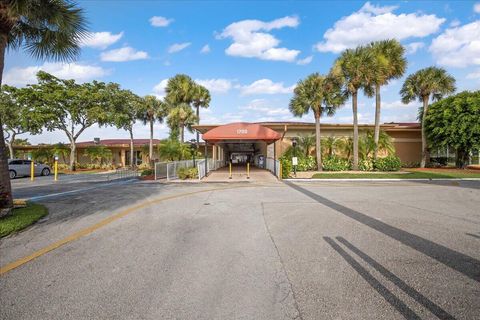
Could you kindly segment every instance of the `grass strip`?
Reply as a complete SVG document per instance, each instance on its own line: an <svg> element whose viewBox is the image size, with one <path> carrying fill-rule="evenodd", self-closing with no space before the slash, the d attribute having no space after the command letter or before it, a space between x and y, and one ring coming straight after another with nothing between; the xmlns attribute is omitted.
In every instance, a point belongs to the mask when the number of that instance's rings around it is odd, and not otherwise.
<svg viewBox="0 0 480 320"><path fill-rule="evenodd" d="M10 215L0 218L0 238L8 235L14 232L19 231L31 225L37 221L41 218L48 214L48 210L45 206L38 204L28 202L26 207L13 209L13 211Z"/></svg>

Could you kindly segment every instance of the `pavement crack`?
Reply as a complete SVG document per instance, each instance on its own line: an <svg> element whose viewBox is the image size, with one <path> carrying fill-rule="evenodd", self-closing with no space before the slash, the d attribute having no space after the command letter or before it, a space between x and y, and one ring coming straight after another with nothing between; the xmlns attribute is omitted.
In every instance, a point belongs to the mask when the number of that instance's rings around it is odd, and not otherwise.
<svg viewBox="0 0 480 320"><path fill-rule="evenodd" d="M296 319L303 320L303 317L298 304L295 292L293 288L293 286L289 277L283 260L281 256L277 245L273 237L269 228L265 217L264 202L261 202L262 212L262 216L266 231L274 247L280 263L281 265L282 270L288 283L289 291L292 293L293 303L297 313L292 319ZM282 303L288 298L289 294L288 294L280 301L278 302Z"/></svg>

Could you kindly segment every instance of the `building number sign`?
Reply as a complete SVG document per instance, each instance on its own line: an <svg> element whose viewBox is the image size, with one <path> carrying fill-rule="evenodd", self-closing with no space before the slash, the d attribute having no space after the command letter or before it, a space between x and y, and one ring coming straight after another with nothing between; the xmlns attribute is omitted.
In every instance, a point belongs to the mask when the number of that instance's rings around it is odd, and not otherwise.
<svg viewBox="0 0 480 320"><path fill-rule="evenodd" d="M248 130L246 129L237 129L237 134L248 134Z"/></svg>

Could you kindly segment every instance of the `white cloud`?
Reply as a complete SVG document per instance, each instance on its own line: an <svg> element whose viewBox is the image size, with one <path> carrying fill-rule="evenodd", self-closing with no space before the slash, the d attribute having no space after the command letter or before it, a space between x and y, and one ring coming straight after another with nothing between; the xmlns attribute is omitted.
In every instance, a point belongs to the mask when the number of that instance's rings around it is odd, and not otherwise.
<svg viewBox="0 0 480 320"><path fill-rule="evenodd" d="M123 31L117 34L113 34L110 32L90 32L85 39L84 38L80 46L85 47L90 47L94 48L105 49L109 46L115 43L123 37Z"/></svg>
<svg viewBox="0 0 480 320"><path fill-rule="evenodd" d="M31 66L23 68L17 67L12 68L6 72L3 79L4 83L15 86L22 86L29 84L37 83L36 73L41 70L49 73L59 78L66 79L73 79L79 82L83 82L102 77L109 74L109 71L98 66L75 63L66 64L62 63L45 63L40 66Z"/></svg>
<svg viewBox="0 0 480 320"><path fill-rule="evenodd" d="M288 87L284 86L283 82L279 82L275 83L269 79L262 79L255 81L249 85L243 86L239 86L242 95L268 94L283 94L292 93L295 85Z"/></svg>
<svg viewBox="0 0 480 320"><path fill-rule="evenodd" d="M461 23L458 19L454 19L454 21L453 19L449 25L451 27L458 27Z"/></svg>
<svg viewBox="0 0 480 320"><path fill-rule="evenodd" d="M174 20L175 19L170 19L160 16L154 16L149 19L150 24L155 27L165 27L171 24Z"/></svg>
<svg viewBox="0 0 480 320"><path fill-rule="evenodd" d="M200 53L206 54L210 52L211 50L209 45L207 44L205 45L204 45L200 51Z"/></svg>
<svg viewBox="0 0 480 320"><path fill-rule="evenodd" d="M299 59L297 62L297 64L302 65L306 65L312 62L313 58L313 56L309 56L303 59Z"/></svg>
<svg viewBox="0 0 480 320"><path fill-rule="evenodd" d="M225 93L229 91L232 87L232 83L230 80L226 79L194 79L196 80L194 81L203 86L213 93Z"/></svg>
<svg viewBox="0 0 480 320"><path fill-rule="evenodd" d="M166 94L165 89L168 83L168 80L170 79L162 79L158 84L154 86L153 91L153 93L157 98L162 99L164 98Z"/></svg>
<svg viewBox="0 0 480 320"><path fill-rule="evenodd" d="M417 51L425 46L425 43L421 42L413 42L408 44L407 43L406 48L407 54L413 54Z"/></svg>
<svg viewBox="0 0 480 320"><path fill-rule="evenodd" d="M117 62L121 62L135 60L148 59L148 54L144 51L138 51L131 47L122 47L124 48L115 49L101 53L101 61Z"/></svg>
<svg viewBox="0 0 480 320"><path fill-rule="evenodd" d="M468 74L467 74L466 78L469 79L480 79L480 69L477 69L477 70Z"/></svg>
<svg viewBox="0 0 480 320"><path fill-rule="evenodd" d="M414 101L408 104L405 104L403 103L399 100L389 102L385 101L381 103L381 108L384 109L400 109L413 108L417 109L420 106L418 102ZM374 103L371 107L375 107Z"/></svg>
<svg viewBox="0 0 480 320"><path fill-rule="evenodd" d="M478 3L475 3L473 8L474 12L480 14L480 2L476 2Z"/></svg>
<svg viewBox="0 0 480 320"><path fill-rule="evenodd" d="M317 43L315 47L319 52L331 52L338 53L348 48L351 48L374 41L392 38L402 40L414 37L418 38L425 37L438 31L440 26L445 20L434 15L427 15L419 13L402 14L394 15L395 6L379 7L371 5L368 1L360 10L342 18L334 24L333 28L328 29L324 35L324 41Z"/></svg>
<svg viewBox="0 0 480 320"><path fill-rule="evenodd" d="M175 53L183 50L192 44L190 42L186 42L184 43L176 43L172 45L168 48L168 53Z"/></svg>
<svg viewBox="0 0 480 320"><path fill-rule="evenodd" d="M290 111L286 108L282 108L274 107L269 106L268 101L264 99L255 99L251 101L245 106L240 107L241 110L254 111L256 116L278 116L291 115Z"/></svg>
<svg viewBox="0 0 480 320"><path fill-rule="evenodd" d="M227 26L217 37L221 39L230 38L234 41L225 51L227 55L268 60L293 62L301 51L288 49L283 47L279 47L280 41L268 32L276 29L280 29L286 27L295 27L299 25L299 18L287 16L268 22L257 20L244 20L233 23Z"/></svg>
<svg viewBox="0 0 480 320"><path fill-rule="evenodd" d="M446 30L440 35L433 40L429 48L439 64L454 67L465 67L469 65L480 65L480 20L454 28L450 28Z"/></svg>

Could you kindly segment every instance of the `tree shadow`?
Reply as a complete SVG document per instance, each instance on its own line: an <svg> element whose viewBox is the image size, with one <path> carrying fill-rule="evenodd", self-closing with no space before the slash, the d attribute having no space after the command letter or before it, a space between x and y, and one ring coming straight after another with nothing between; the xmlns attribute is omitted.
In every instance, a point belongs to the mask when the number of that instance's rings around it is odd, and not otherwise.
<svg viewBox="0 0 480 320"><path fill-rule="evenodd" d="M323 237L326 242L358 273L367 283L381 295L384 299L407 319L422 319L402 301L392 293L373 276L363 267L350 255L344 250L332 239L328 237Z"/></svg>
<svg viewBox="0 0 480 320"><path fill-rule="evenodd" d="M290 182L285 182L287 185L320 203L352 219L381 233L398 241L407 246L432 258L476 281L480 282L480 261L474 258L436 243L373 218L365 214L342 205L319 195L300 186Z"/></svg>
<svg viewBox="0 0 480 320"><path fill-rule="evenodd" d="M455 318L439 306L416 290L383 266L371 257L359 249L342 237L336 237L337 241L341 242L343 244L350 250L375 269L385 277L408 295L435 315L440 319L447 319L451 320Z"/></svg>

